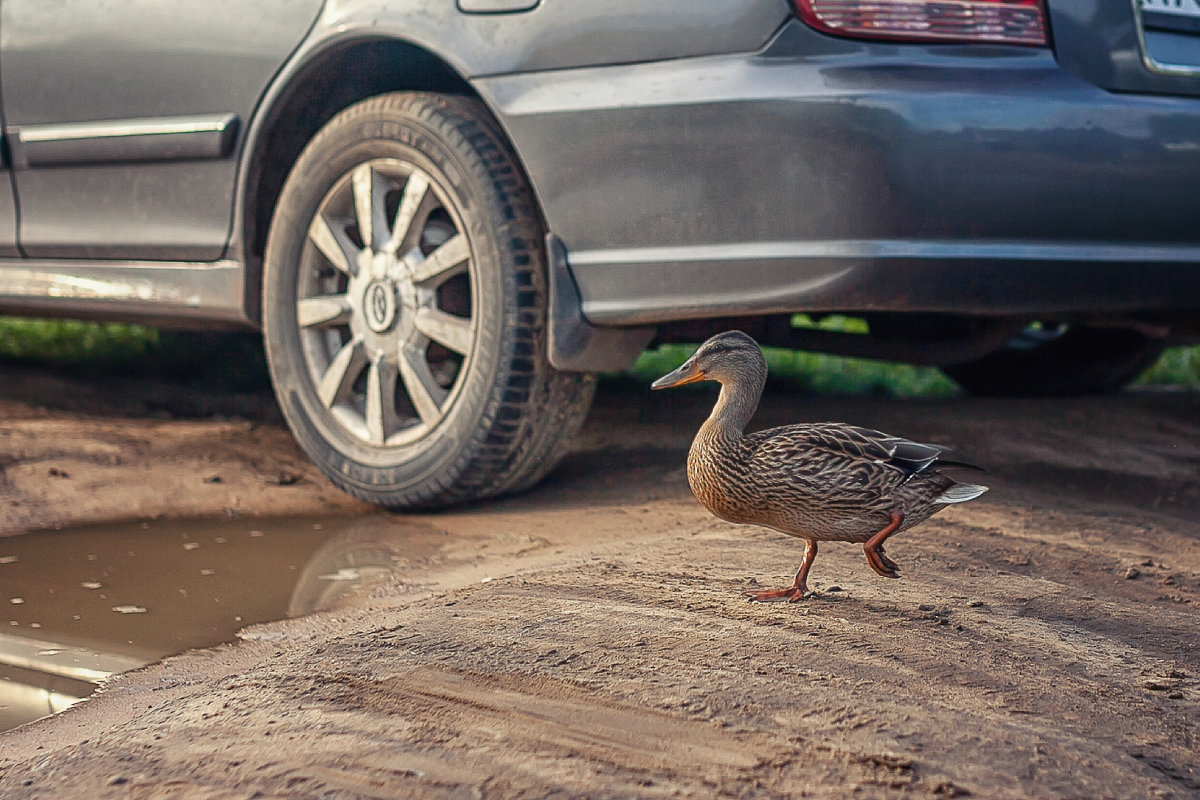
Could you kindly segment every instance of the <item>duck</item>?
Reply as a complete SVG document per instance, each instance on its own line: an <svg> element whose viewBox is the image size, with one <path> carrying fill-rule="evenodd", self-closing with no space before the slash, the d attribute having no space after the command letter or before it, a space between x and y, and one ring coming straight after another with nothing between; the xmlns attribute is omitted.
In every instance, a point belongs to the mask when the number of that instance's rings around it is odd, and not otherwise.
<svg viewBox="0 0 1200 800"><path fill-rule="evenodd" d="M652 383L651 389L662 390L702 381L717 381L721 388L714 408L693 439L687 458L687 479L692 492L706 509L725 521L762 526L804 540L804 555L791 587L745 593L752 602L796 602L811 596L807 581L821 541L861 542L868 565L881 577L899 578L899 566L884 553L884 543L893 535L911 528L950 505L966 502L982 495L989 487L959 481L942 471L951 468L981 470L976 465L948 458L949 448L917 442L871 429L838 422L792 424L745 434L760 401L769 370L760 345L742 331L728 331L709 338L680 366Z"/></svg>

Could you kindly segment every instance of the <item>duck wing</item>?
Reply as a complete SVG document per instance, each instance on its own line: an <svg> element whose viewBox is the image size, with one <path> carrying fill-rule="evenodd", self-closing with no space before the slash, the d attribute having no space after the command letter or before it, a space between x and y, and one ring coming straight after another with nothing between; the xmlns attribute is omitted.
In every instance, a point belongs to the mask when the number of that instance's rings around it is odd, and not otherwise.
<svg viewBox="0 0 1200 800"><path fill-rule="evenodd" d="M961 462L939 461L946 448L889 435L875 430L839 423L822 423L785 426L747 435L743 440L751 467L764 488L801 490L813 498L836 499L849 503L859 503L887 495L936 462L939 466L972 466Z"/></svg>
<svg viewBox="0 0 1200 800"><path fill-rule="evenodd" d="M844 429L846 438L869 443L863 448L864 454L869 453L869 457L892 465L911 475L923 471L940 458L945 448L935 445L921 443L883 433L879 431L853 426L839 426L835 424L828 427Z"/></svg>
<svg viewBox="0 0 1200 800"><path fill-rule="evenodd" d="M949 448L934 444L922 443L870 429L838 423L824 423L809 426L821 430L826 437L843 440L847 449L873 460L882 460L911 474L920 473L933 465L935 469L948 468L960 468L983 472L984 468L968 462L945 457L952 452Z"/></svg>
<svg viewBox="0 0 1200 800"><path fill-rule="evenodd" d="M864 503L885 495L906 481L924 461L926 467L937 455L914 449L902 448L885 435L851 426L827 423L785 426L749 434L742 439L751 471L762 489L769 494L801 493L806 497L824 502L836 500L851 505ZM897 448L902 451L898 462L894 457Z"/></svg>

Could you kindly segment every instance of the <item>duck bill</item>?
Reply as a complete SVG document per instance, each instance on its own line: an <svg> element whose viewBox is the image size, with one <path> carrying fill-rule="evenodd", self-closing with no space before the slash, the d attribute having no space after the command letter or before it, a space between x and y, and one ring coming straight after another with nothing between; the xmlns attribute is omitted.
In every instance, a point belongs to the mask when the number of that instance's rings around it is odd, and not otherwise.
<svg viewBox="0 0 1200 800"><path fill-rule="evenodd" d="M651 388L655 390L671 388L704 380L706 375L693 363L689 361L670 373L661 377L652 383Z"/></svg>

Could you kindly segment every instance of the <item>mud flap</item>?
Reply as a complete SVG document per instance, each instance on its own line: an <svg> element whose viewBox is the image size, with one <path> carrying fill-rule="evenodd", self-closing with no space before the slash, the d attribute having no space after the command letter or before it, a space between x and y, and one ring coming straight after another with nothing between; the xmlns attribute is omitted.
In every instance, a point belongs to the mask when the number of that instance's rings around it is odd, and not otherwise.
<svg viewBox="0 0 1200 800"><path fill-rule="evenodd" d="M582 314L580 293L568 266L566 249L561 239L552 233L546 235L549 293L548 324L549 328L549 359L552 366L561 371L591 372L623 370L629 368L655 335L655 327L622 328L616 327L602 328L591 325Z"/></svg>

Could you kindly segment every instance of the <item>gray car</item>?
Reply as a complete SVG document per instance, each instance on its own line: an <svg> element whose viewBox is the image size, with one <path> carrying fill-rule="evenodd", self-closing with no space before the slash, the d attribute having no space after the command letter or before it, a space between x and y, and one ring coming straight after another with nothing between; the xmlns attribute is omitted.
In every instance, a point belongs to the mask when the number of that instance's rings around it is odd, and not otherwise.
<svg viewBox="0 0 1200 800"><path fill-rule="evenodd" d="M0 310L193 326L261 327L279 403L300 445L332 480L352 494L391 507L436 506L519 490L534 484L556 463L590 407L595 371L623 368L653 342L700 340L719 328L740 327L766 343L940 365L970 391L1000 395L1100 391L1128 382L1168 343L1196 334L1200 292L1200 0L435 0L118 0L0 0L0 97L10 189L0 193ZM796 314L850 313L868 321L867 336L794 327Z"/></svg>

